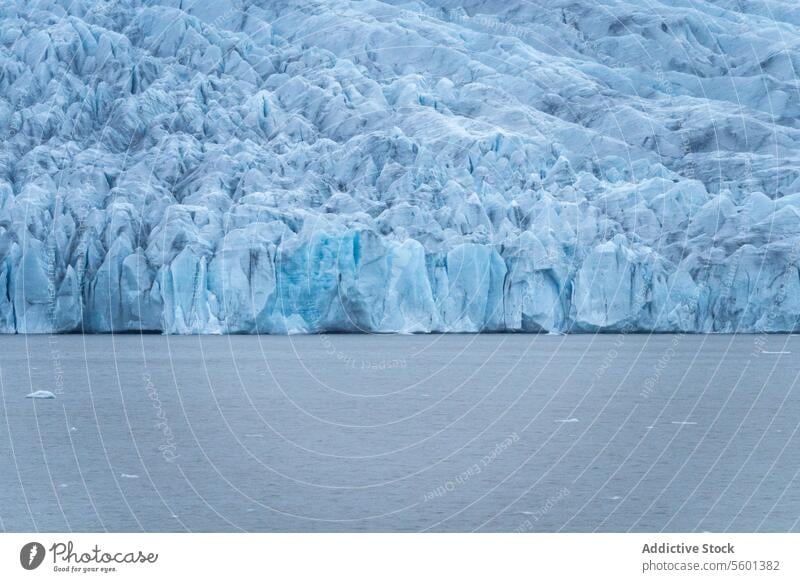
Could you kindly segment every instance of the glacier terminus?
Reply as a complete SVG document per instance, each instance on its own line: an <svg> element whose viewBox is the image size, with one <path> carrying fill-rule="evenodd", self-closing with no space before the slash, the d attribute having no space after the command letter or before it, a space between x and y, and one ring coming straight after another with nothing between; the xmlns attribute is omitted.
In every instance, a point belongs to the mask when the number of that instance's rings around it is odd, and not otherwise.
<svg viewBox="0 0 800 582"><path fill-rule="evenodd" d="M790 0L293 0L0 0L0 333L156 331L165 333L472 332L792 332L800 319L800 7Z"/></svg>

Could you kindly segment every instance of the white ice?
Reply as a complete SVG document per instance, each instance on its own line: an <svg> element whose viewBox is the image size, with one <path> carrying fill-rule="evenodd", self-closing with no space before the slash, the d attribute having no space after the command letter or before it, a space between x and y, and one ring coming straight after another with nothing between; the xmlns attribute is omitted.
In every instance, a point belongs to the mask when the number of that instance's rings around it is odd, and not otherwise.
<svg viewBox="0 0 800 582"><path fill-rule="evenodd" d="M26 398L37 399L52 399L56 398L55 393L45 390L37 390L27 395Z"/></svg>

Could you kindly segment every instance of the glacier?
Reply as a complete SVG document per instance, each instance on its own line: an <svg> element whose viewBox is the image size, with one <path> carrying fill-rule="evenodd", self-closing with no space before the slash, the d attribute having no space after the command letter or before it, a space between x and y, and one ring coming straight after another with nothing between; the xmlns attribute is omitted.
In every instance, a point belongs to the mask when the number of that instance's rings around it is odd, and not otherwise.
<svg viewBox="0 0 800 582"><path fill-rule="evenodd" d="M800 313L800 7L792 0L114 0L0 0L0 333L153 331L165 333L474 332L787 332L797 330Z"/></svg>

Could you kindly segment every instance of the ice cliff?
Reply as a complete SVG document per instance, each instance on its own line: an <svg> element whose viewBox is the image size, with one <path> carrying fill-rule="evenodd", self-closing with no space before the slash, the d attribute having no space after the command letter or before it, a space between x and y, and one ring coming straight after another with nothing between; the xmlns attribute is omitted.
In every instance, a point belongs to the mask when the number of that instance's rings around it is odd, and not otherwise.
<svg viewBox="0 0 800 582"><path fill-rule="evenodd" d="M800 9L793 0L292 0L0 0L0 331L7 333L149 330L171 333L294 333L328 331L420 332L641 330L707 332L794 330L800 316L800 195Z"/></svg>

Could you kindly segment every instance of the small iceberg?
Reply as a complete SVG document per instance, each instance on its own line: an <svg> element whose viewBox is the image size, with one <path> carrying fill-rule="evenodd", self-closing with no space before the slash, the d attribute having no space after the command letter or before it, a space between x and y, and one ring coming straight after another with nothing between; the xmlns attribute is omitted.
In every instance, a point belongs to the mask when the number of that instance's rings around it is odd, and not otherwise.
<svg viewBox="0 0 800 582"><path fill-rule="evenodd" d="M574 423L579 422L579 419L572 417L574 418L562 419L557 420L554 422L561 423Z"/></svg>
<svg viewBox="0 0 800 582"><path fill-rule="evenodd" d="M41 399L55 399L55 393L45 390L38 390L31 393L26 396L26 398Z"/></svg>

